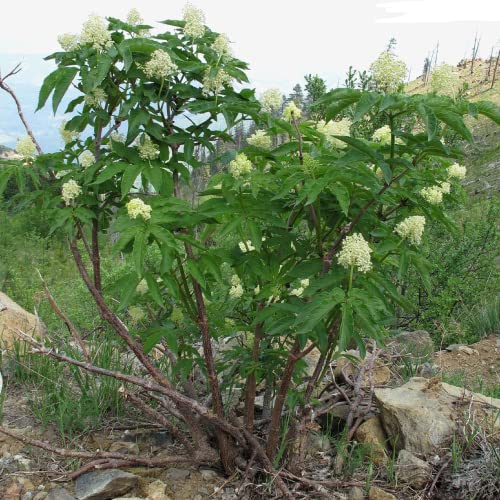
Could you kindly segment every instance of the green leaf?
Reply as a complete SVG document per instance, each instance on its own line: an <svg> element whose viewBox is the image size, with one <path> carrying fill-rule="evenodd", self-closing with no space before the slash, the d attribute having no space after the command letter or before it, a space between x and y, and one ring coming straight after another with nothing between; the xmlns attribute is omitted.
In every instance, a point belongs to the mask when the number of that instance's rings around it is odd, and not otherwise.
<svg viewBox="0 0 500 500"><path fill-rule="evenodd" d="M78 72L78 68L68 67L58 69L59 73L54 89L52 100L52 105L54 114L55 114L60 103L67 91L75 76Z"/></svg>
<svg viewBox="0 0 500 500"><path fill-rule="evenodd" d="M446 124L461 136L470 142L472 142L473 138L471 133L465 124L461 115L457 113L443 107L434 107L433 109L435 114L437 118Z"/></svg>
<svg viewBox="0 0 500 500"><path fill-rule="evenodd" d="M158 328L155 328L148 330L143 334L146 338L143 344L143 351L147 354L159 343L166 333L166 329L162 327Z"/></svg>
<svg viewBox="0 0 500 500"><path fill-rule="evenodd" d="M297 334L310 333L320 322L324 320L327 315L344 299L344 291L340 288L336 288L330 291L319 293L314 296L312 301L304 305L304 306L299 313L295 321L295 325L297 329Z"/></svg>
<svg viewBox="0 0 500 500"><path fill-rule="evenodd" d="M379 98L378 94L374 93L364 93L359 100L354 112L353 123L359 121L375 104Z"/></svg>
<svg viewBox="0 0 500 500"><path fill-rule="evenodd" d="M348 214L350 202L350 198L348 189L343 185L339 183L334 183L330 188L331 192L333 193L337 200L340 206L343 213L347 216Z"/></svg>
<svg viewBox="0 0 500 500"><path fill-rule="evenodd" d="M100 172L95 181L90 184L96 185L101 184L105 182L124 170L129 167L129 164L124 162L118 162L110 165Z"/></svg>
<svg viewBox="0 0 500 500"><path fill-rule="evenodd" d="M134 240L133 251L133 258L136 272L139 277L143 275L144 260L146 252L146 248L147 238L146 232L140 232L137 233Z"/></svg>
<svg viewBox="0 0 500 500"><path fill-rule="evenodd" d="M56 70L49 74L44 80L40 89L37 107L36 111L40 110L45 104L48 98L52 92L57 82L59 77L59 73L60 69L56 69Z"/></svg>
<svg viewBox="0 0 500 500"><path fill-rule="evenodd" d="M437 126L438 124L436 116L432 110L428 107L421 103L419 103L416 107L417 112L425 123L427 129L428 139L430 141L434 139L436 135L438 128Z"/></svg>
<svg viewBox="0 0 500 500"><path fill-rule="evenodd" d="M135 108L130 112L130 116L128 122L127 143L133 140L138 134L141 126L143 126L147 124L149 120L149 114L146 110L139 108Z"/></svg>
<svg viewBox="0 0 500 500"><path fill-rule="evenodd" d="M500 125L500 107L494 103L490 101L479 101L475 103L478 113L483 115L489 118L493 121L498 125Z"/></svg>
<svg viewBox="0 0 500 500"><path fill-rule="evenodd" d="M353 335L354 331L354 324L353 313L351 304L348 302L342 305L342 320L339 337L338 348L339 352L345 351Z"/></svg>
<svg viewBox="0 0 500 500"><path fill-rule="evenodd" d="M202 288L206 288L206 282L204 277L197 262L192 259L187 259L186 264L186 266L190 274L198 283Z"/></svg>
<svg viewBox="0 0 500 500"><path fill-rule="evenodd" d="M125 170L122 177L121 188L122 199L129 193L133 185L140 173L141 169L141 165L129 165Z"/></svg>
<svg viewBox="0 0 500 500"><path fill-rule="evenodd" d="M94 84L94 88L99 86L106 77L112 64L112 59L109 55L105 54L101 54L99 60L97 71L97 75Z"/></svg>
<svg viewBox="0 0 500 500"><path fill-rule="evenodd" d="M159 286L155 278L148 272L144 277L147 283L148 287L148 292L155 302L161 307L165 306L164 305Z"/></svg>
<svg viewBox="0 0 500 500"><path fill-rule="evenodd" d="M252 221L248 221L247 224L250 236L250 240L251 240L253 245L258 252L260 251L262 244L262 233L260 228L258 224Z"/></svg>

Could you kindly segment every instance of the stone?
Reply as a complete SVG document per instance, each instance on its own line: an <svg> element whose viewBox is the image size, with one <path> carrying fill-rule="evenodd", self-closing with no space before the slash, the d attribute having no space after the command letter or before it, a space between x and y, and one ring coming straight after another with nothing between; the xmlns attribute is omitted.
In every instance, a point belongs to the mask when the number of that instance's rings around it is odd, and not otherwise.
<svg viewBox="0 0 500 500"><path fill-rule="evenodd" d="M218 479L220 477L218 473L214 470L210 469L200 469L200 473L202 477L205 481L210 481Z"/></svg>
<svg viewBox="0 0 500 500"><path fill-rule="evenodd" d="M417 457L412 453L404 449L399 452L399 453L395 468L396 475L399 482L406 483L417 489L422 489L432 477L432 467L426 462Z"/></svg>
<svg viewBox="0 0 500 500"><path fill-rule="evenodd" d="M478 423L489 418L496 428L500 428L500 419L495 419L495 415L500 409L500 400L473 393L462 388L455 387L441 382L439 378L427 379L419 377L415 377L399 388L385 388L375 389L375 400L380 410L381 419L385 430L393 446L398 450L404 449L415 454L424 456L439 455L450 445L464 410L464 406L456 403L461 401L466 406L472 401Z"/></svg>
<svg viewBox="0 0 500 500"><path fill-rule="evenodd" d="M69 493L65 488L55 488L49 492L47 498L46 496L46 500L76 500L74 496Z"/></svg>
<svg viewBox="0 0 500 500"><path fill-rule="evenodd" d="M33 500L46 500L47 496L48 498L48 493L44 491L39 491L33 498Z"/></svg>
<svg viewBox="0 0 500 500"><path fill-rule="evenodd" d="M308 436L307 443L308 453L312 454L320 452L323 453L330 451L332 446L329 437L323 434L314 433L310 433Z"/></svg>
<svg viewBox="0 0 500 500"><path fill-rule="evenodd" d="M118 497L126 493L136 486L138 482L138 476L116 469L110 469L110 470L90 472L79 477L75 483L75 491L76 497L80 500L106 500Z"/></svg>
<svg viewBox="0 0 500 500"><path fill-rule="evenodd" d="M467 346L459 346L458 351L459 352L464 353L469 355L473 355L474 354L479 355L479 353L478 351Z"/></svg>
<svg viewBox="0 0 500 500"><path fill-rule="evenodd" d="M28 312L2 292L0 292L0 348L8 350L20 339L16 332L20 330L28 335L33 337L43 335L45 328L42 322L34 315Z"/></svg>
<svg viewBox="0 0 500 500"><path fill-rule="evenodd" d="M386 452L385 445L387 441L387 436L385 432L381 421L379 417L375 416L368 419L359 426L355 433L355 439L359 442L369 446L369 456L376 465L385 465L388 461L388 456Z"/></svg>
<svg viewBox="0 0 500 500"><path fill-rule="evenodd" d="M23 489L22 485L16 482L12 482L6 489L3 494L4 494L4 498L6 498L10 500L21 500L22 490Z"/></svg>
<svg viewBox="0 0 500 500"><path fill-rule="evenodd" d="M185 480L191 475L191 471L186 469L172 468L170 468L166 473L166 477L170 480L178 481Z"/></svg>
<svg viewBox="0 0 500 500"><path fill-rule="evenodd" d="M466 346L463 344L452 344L446 347L446 351L453 352L455 352L459 350L460 348Z"/></svg>
<svg viewBox="0 0 500 500"><path fill-rule="evenodd" d="M348 499L351 500L362 500L365 498L365 494L362 488L358 487L353 487L349 490L348 495Z"/></svg>
<svg viewBox="0 0 500 500"><path fill-rule="evenodd" d="M162 480L157 480L150 483L144 488L144 492L146 493L148 500L170 500L170 497L166 494L166 490L167 486Z"/></svg>
<svg viewBox="0 0 500 500"><path fill-rule="evenodd" d="M401 354L410 354L414 357L424 358L427 357L434 352L434 344L430 335L426 330L418 330L416 331L405 331L390 337L387 341L387 345L394 348Z"/></svg>
<svg viewBox="0 0 500 500"><path fill-rule="evenodd" d="M368 361L365 359L361 359L358 351L354 350L344 351L343 354L351 357L351 359L344 357L340 357L337 361L337 365L334 370L334 376L338 379L344 379L346 375L353 381L358 373L361 366ZM387 384L391 377L391 370L380 361L376 359L372 371L372 381L375 386L382 386ZM362 386L367 387L370 385L370 379L368 371L366 371L363 376Z"/></svg>
<svg viewBox="0 0 500 500"><path fill-rule="evenodd" d="M109 452L113 453L132 454L138 455L140 451L138 444L134 442L121 441L113 442L109 448Z"/></svg>
<svg viewBox="0 0 500 500"><path fill-rule="evenodd" d="M397 500L397 497L391 494L380 488L372 486L369 490L369 494L368 496L369 500Z"/></svg>

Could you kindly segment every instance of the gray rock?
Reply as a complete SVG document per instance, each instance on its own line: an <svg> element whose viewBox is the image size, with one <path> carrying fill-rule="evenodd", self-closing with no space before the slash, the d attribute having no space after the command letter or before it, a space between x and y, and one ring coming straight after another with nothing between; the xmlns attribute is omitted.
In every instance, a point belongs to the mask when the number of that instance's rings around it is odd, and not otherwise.
<svg viewBox="0 0 500 500"><path fill-rule="evenodd" d="M76 480L75 487L75 491L76 497L80 500L106 500L118 497L126 493L136 486L138 482L138 476L119 470L112 469L104 471L95 471L82 475Z"/></svg>
<svg viewBox="0 0 500 500"><path fill-rule="evenodd" d="M353 487L349 490L348 495L348 499L351 500L362 500L366 497L365 496L363 489L358 487Z"/></svg>
<svg viewBox="0 0 500 500"><path fill-rule="evenodd" d="M415 456L415 455L404 449L400 451L397 461L395 469L398 481L408 484L417 489L422 489L432 477L432 468L429 464Z"/></svg>
<svg viewBox="0 0 500 500"><path fill-rule="evenodd" d="M49 492L48 497L47 495L46 500L76 500L74 496L73 496L64 488L56 488Z"/></svg>
<svg viewBox="0 0 500 500"><path fill-rule="evenodd" d="M460 348L466 346L463 344L452 344L446 347L446 349L447 351L452 352L458 351Z"/></svg>
<svg viewBox="0 0 500 500"><path fill-rule="evenodd" d="M46 500L47 496L48 498L48 493L44 491L39 491L33 498L33 500Z"/></svg>
<svg viewBox="0 0 500 500"><path fill-rule="evenodd" d="M369 497L368 495L369 500L398 500L395 496L388 492L380 488L371 486L369 492Z"/></svg>
<svg viewBox="0 0 500 500"><path fill-rule="evenodd" d="M415 357L425 358L434 352L434 344L428 332L424 330L418 330L416 331L406 331L395 335L388 340L387 344L396 348L396 350L402 354L411 353Z"/></svg>
<svg viewBox="0 0 500 500"><path fill-rule="evenodd" d="M170 480L184 480L188 478L190 476L191 472L190 470L184 469L174 468L170 468L166 473L166 477Z"/></svg>
<svg viewBox="0 0 500 500"><path fill-rule="evenodd" d="M200 473L203 479L207 481L213 480L219 478L219 474L215 471L211 469L200 469Z"/></svg>

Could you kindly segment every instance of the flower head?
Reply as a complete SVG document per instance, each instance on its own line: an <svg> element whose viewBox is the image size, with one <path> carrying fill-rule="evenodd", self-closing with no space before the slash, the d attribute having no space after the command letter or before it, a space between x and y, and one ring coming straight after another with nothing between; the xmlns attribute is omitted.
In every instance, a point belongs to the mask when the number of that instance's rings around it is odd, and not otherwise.
<svg viewBox="0 0 500 500"><path fill-rule="evenodd" d="M63 140L65 144L67 144L79 138L79 132L78 132L74 130L68 130L66 127L67 121L63 120L59 129L61 137Z"/></svg>
<svg viewBox="0 0 500 500"><path fill-rule="evenodd" d="M29 136L24 136L17 141L16 146L16 150L19 155L26 161L30 161L34 159L36 150L36 146L31 137Z"/></svg>
<svg viewBox="0 0 500 500"><path fill-rule="evenodd" d="M159 147L155 143L151 141L150 137L146 135L142 144L141 145L141 141L138 142L137 147L140 157L145 160L155 160L160 154Z"/></svg>
<svg viewBox="0 0 500 500"><path fill-rule="evenodd" d="M101 104L101 103L105 102L107 98L106 92L101 88L97 87L90 93L85 95L84 98L85 103L91 107L98 108Z"/></svg>
<svg viewBox="0 0 500 500"><path fill-rule="evenodd" d="M308 287L310 283L310 280L307 278L305 279L300 280L300 284L304 289Z"/></svg>
<svg viewBox="0 0 500 500"><path fill-rule="evenodd" d="M79 155L78 159L79 163L83 168L87 168L91 166L96 162L94 154L93 155L91 151L85 150Z"/></svg>
<svg viewBox="0 0 500 500"><path fill-rule="evenodd" d="M178 69L177 65L173 62L169 54L163 50L159 49L154 51L150 59L142 68L145 74L150 78L162 79L170 76L177 73Z"/></svg>
<svg viewBox="0 0 500 500"><path fill-rule="evenodd" d="M439 187L443 194L450 194L451 190L451 184L448 182L444 181L439 184Z"/></svg>
<svg viewBox="0 0 500 500"><path fill-rule="evenodd" d="M136 287L136 292L140 294L141 295L145 295L148 291L148 285L145 279L142 279L138 284Z"/></svg>
<svg viewBox="0 0 500 500"><path fill-rule="evenodd" d="M298 287L300 288L295 288L290 291L290 295L300 297L303 295L304 289L303 287Z"/></svg>
<svg viewBox="0 0 500 500"><path fill-rule="evenodd" d="M355 234L347 236L342 243L342 247L338 255L338 263L345 268L357 267L360 272L365 273L370 270L371 270L372 266L370 255L372 251L368 244L361 234L355 232Z"/></svg>
<svg viewBox="0 0 500 500"><path fill-rule="evenodd" d="M317 130L321 133L325 135L329 143L338 148L342 149L346 147L346 143L335 137L333 137L337 135L342 136L350 136L350 129L352 122L348 118L344 118L339 121L331 121L327 123L323 120L319 121L317 125Z"/></svg>
<svg viewBox="0 0 500 500"><path fill-rule="evenodd" d="M238 245L242 253L250 252L255 250L255 248L250 240L245 241L247 242L240 241Z"/></svg>
<svg viewBox="0 0 500 500"><path fill-rule="evenodd" d="M219 68L214 75L210 69L212 68L207 68L204 74L203 81L203 87L202 92L204 95L208 95L212 93L216 94L220 93L224 86L225 85L230 85L233 79L225 70Z"/></svg>
<svg viewBox="0 0 500 500"><path fill-rule="evenodd" d="M406 64L391 53L385 50L370 67L373 78L377 84L378 87L387 92L392 92L396 91L399 85L403 82L407 72Z"/></svg>
<svg viewBox="0 0 500 500"><path fill-rule="evenodd" d="M280 109L283 102L283 98L280 90L276 88L272 88L265 91L261 94L260 99L263 111L268 112L276 111Z"/></svg>
<svg viewBox="0 0 500 500"><path fill-rule="evenodd" d="M136 8L133 8L128 12L126 20L128 24L132 26L136 26L142 24L143 24L144 21L140 13Z"/></svg>
<svg viewBox="0 0 500 500"><path fill-rule="evenodd" d="M183 20L185 21L185 25L183 29L184 34L189 37L196 38L203 36L205 29L204 22L205 24L205 16L202 10L195 7L191 4L187 3L183 11Z"/></svg>
<svg viewBox="0 0 500 500"><path fill-rule="evenodd" d="M244 153L236 154L236 158L230 162L229 167L229 171L231 175L235 178L239 178L250 173L253 169L253 166L251 162Z"/></svg>
<svg viewBox="0 0 500 500"><path fill-rule="evenodd" d="M387 145L391 143L391 129L389 125L385 125L375 130L372 136L372 140L375 142L378 142L384 145Z"/></svg>
<svg viewBox="0 0 500 500"><path fill-rule="evenodd" d="M59 35L57 39L61 47L64 51L69 52L77 48L78 46L78 35L69 33L66 33Z"/></svg>
<svg viewBox="0 0 500 500"><path fill-rule="evenodd" d="M171 321L173 322L177 325L181 324L184 319L184 316L181 309L180 308L175 306L172 311L171 315L170 316Z"/></svg>
<svg viewBox="0 0 500 500"><path fill-rule="evenodd" d="M449 65L443 64L434 69L431 74L430 87L431 91L440 94L455 97L460 89L460 77L455 67Z"/></svg>
<svg viewBox="0 0 500 500"><path fill-rule="evenodd" d="M428 203L433 204L438 204L442 202L443 194L442 189L438 186L431 186L429 187L425 187L421 189L420 194Z"/></svg>
<svg viewBox="0 0 500 500"><path fill-rule="evenodd" d="M135 198L131 200L126 204L127 211L130 218L135 219L138 217L142 217L146 221L150 219L152 209L150 205L146 204L139 198Z"/></svg>
<svg viewBox="0 0 500 500"><path fill-rule="evenodd" d="M86 43L91 44L94 49L99 50L103 50L109 48L113 43L111 39L111 35L107 28L103 19L96 15L91 15L83 27L80 37L81 43L86 44Z"/></svg>
<svg viewBox="0 0 500 500"><path fill-rule="evenodd" d="M264 149L270 149L272 145L271 137L267 136L264 130L257 130L254 134L247 139L247 143L252 146Z"/></svg>
<svg viewBox="0 0 500 500"><path fill-rule="evenodd" d="M422 236L424 231L426 220L424 216L410 216L405 219L401 222L396 225L394 231L397 234L403 239L407 239L412 245L420 245Z"/></svg>
<svg viewBox="0 0 500 500"><path fill-rule="evenodd" d="M295 102L291 101L285 108L283 112L283 115L284 119L291 122L293 118L294 119L296 120L301 117L302 111L296 106Z"/></svg>
<svg viewBox="0 0 500 500"><path fill-rule="evenodd" d="M457 163L455 163L450 166L449 166L447 170L448 178L450 179L455 178L459 180L461 180L465 178L466 174L466 167L461 165Z"/></svg>
<svg viewBox="0 0 500 500"><path fill-rule="evenodd" d="M126 137L121 133L117 131L113 131L115 132L111 133L110 138L112 141L120 143L125 144L126 140Z"/></svg>
<svg viewBox="0 0 500 500"><path fill-rule="evenodd" d="M231 54L230 41L226 34L219 34L215 40L212 46L212 47L216 53L220 56L229 55Z"/></svg>
<svg viewBox="0 0 500 500"><path fill-rule="evenodd" d="M64 201L66 205L70 205L72 201L76 199L82 193L82 189L76 181L72 179L63 184L61 192Z"/></svg>
<svg viewBox="0 0 500 500"><path fill-rule="evenodd" d="M141 307L137 306L132 306L128 308L128 314L130 317L133 323L136 324L143 320L145 317L145 313L143 309Z"/></svg>
<svg viewBox="0 0 500 500"><path fill-rule="evenodd" d="M234 299L240 298L243 295L244 291L239 278L238 275L234 274L231 278L231 285L232 285L229 291L229 296Z"/></svg>

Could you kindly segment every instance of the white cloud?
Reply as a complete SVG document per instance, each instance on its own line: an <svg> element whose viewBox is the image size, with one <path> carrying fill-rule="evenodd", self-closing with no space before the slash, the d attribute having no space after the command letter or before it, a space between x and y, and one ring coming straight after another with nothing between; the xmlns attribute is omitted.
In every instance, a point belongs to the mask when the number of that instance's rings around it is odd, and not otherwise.
<svg viewBox="0 0 500 500"><path fill-rule="evenodd" d="M9 132L3 131L5 130L0 130L0 144L4 144L8 145L15 144L18 138L17 136Z"/></svg>

